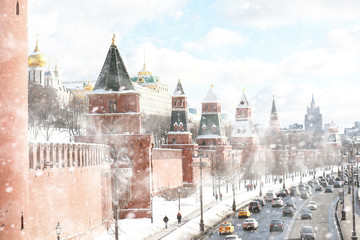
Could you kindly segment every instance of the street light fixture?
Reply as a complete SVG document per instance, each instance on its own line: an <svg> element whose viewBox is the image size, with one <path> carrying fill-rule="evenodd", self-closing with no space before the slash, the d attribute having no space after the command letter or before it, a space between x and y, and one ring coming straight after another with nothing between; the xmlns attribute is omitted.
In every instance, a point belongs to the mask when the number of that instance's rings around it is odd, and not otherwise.
<svg viewBox="0 0 360 240"><path fill-rule="evenodd" d="M206 167L210 164L207 162L202 163L202 157L206 157L204 156L204 152L208 152L212 150L210 150L194 149L194 153L196 150L198 153L198 158L200 155L200 162L193 162L192 164L193 168L195 166L199 166L200 168L200 209L201 213L200 224L200 231L203 232L204 232L204 228L203 211L203 202L202 185L202 172L203 164L205 168ZM196 157L195 154L193 155L194 159Z"/></svg>
<svg viewBox="0 0 360 240"><path fill-rule="evenodd" d="M57 238L59 240L60 240L60 236L62 228L61 227L58 221L58 224L55 229L56 230Z"/></svg>

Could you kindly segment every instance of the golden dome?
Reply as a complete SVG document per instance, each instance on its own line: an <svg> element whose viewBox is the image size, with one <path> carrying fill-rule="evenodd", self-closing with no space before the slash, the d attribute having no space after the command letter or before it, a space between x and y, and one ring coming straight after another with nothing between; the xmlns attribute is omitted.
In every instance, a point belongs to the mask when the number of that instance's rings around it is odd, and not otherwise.
<svg viewBox="0 0 360 240"><path fill-rule="evenodd" d="M43 55L40 51L38 47L38 40L36 40L36 46L34 51L28 58L28 66L42 67L46 66L46 62L47 63L45 55Z"/></svg>
<svg viewBox="0 0 360 240"><path fill-rule="evenodd" d="M90 82L89 80L88 83L84 86L84 90L88 91L92 91L94 87Z"/></svg>

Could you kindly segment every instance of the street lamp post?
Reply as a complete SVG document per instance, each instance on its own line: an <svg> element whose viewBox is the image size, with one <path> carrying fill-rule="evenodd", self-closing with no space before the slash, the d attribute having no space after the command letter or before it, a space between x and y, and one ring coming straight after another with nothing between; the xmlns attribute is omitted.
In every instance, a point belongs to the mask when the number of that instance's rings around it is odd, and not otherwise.
<svg viewBox="0 0 360 240"><path fill-rule="evenodd" d="M198 150L193 150L198 152L198 156L200 156L200 161L199 165L200 169L200 210L201 214L200 223L200 231L203 232L204 232L204 228L203 211L203 201L202 184L202 171L203 165L208 165L208 163L203 163L202 160L203 155L206 150L196 149ZM192 165L193 166L198 166L197 162L193 162ZM207 150L207 152L210 152L214 150L212 150ZM195 153L194 156L195 158Z"/></svg>
<svg viewBox="0 0 360 240"><path fill-rule="evenodd" d="M179 213L180 211L180 198L181 190L182 189L178 188L178 196L179 202L178 200Z"/></svg>
<svg viewBox="0 0 360 240"><path fill-rule="evenodd" d="M55 229L56 231L57 236L57 240L60 240L60 236L62 228L61 227L58 221L58 224Z"/></svg>
<svg viewBox="0 0 360 240"><path fill-rule="evenodd" d="M349 165L351 165L351 180L352 192L351 190L352 196L352 205L353 227L351 240L357 240L356 231L355 212L355 201L354 194L355 190L354 181L354 173L355 157L356 159L359 155L358 150L359 146L357 142L356 144L356 138L352 141L346 141L345 146L347 149L349 153ZM354 154L355 149L357 150L356 154ZM349 182L349 191L350 189L350 180Z"/></svg>
<svg viewBox="0 0 360 240"><path fill-rule="evenodd" d="M354 170L353 168L355 163L353 161L351 165L352 171L352 177L351 175L352 179L352 207L353 223L353 228L352 235L351 239L353 240L357 240L355 224L355 206L354 191L355 191L354 184Z"/></svg>
<svg viewBox="0 0 360 240"><path fill-rule="evenodd" d="M232 154L232 184L233 200L232 209L235 213L236 209L235 195L234 180L234 154Z"/></svg>

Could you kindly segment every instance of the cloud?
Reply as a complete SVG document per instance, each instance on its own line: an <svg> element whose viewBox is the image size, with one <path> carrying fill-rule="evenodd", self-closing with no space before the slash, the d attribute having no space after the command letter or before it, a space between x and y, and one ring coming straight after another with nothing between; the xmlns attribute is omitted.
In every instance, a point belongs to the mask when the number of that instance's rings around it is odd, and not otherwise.
<svg viewBox="0 0 360 240"><path fill-rule="evenodd" d="M171 0L167 1L157 0L150 0L145 3L141 0L123 1L102 1L90 0L70 1L30 0L28 4L29 8L29 54L33 51L35 44L36 33L40 33L39 42L40 50L53 62L58 59L59 66L59 70L63 72L63 78L67 81L87 81L89 74L92 80L97 78L105 58L108 49L111 43L112 34L116 33L116 43L120 46L123 38L134 28L137 23L144 21L154 21L167 16L171 16L180 17L182 8L187 4L188 0Z"/></svg>
<svg viewBox="0 0 360 240"><path fill-rule="evenodd" d="M248 39L237 32L224 29L220 28L214 28L209 32L202 38L196 41L191 41L183 43L183 48L188 51L202 52L209 51L220 48L229 47L235 47L244 46Z"/></svg>
<svg viewBox="0 0 360 240"><path fill-rule="evenodd" d="M224 1L218 1L218 10L221 15L228 18L239 25L247 25L262 29L284 26L300 21L304 23L311 21L321 21L325 20L337 22L343 22L357 20L360 18L360 2L356 0L347 0L343 1L333 0L294 0L290 1L278 0L274 0L270 1L266 0L226 0Z"/></svg>

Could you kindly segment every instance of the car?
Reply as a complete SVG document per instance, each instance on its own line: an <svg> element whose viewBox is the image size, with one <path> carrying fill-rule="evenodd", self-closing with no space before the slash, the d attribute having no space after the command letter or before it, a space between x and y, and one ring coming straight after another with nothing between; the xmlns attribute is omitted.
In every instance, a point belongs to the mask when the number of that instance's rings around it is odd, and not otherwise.
<svg viewBox="0 0 360 240"><path fill-rule="evenodd" d="M295 211L296 209L296 203L294 201L290 200L291 201L286 202L284 206L285 207L292 207Z"/></svg>
<svg viewBox="0 0 360 240"><path fill-rule="evenodd" d="M247 230L252 229L257 230L258 228L258 221L256 219L252 218L250 218L246 219L243 223L243 230Z"/></svg>
<svg viewBox="0 0 360 240"><path fill-rule="evenodd" d="M301 208L300 215L301 220L304 219L311 219L312 217L312 212L311 210L307 208L303 208L302 210Z"/></svg>
<svg viewBox="0 0 360 240"><path fill-rule="evenodd" d="M308 206L309 209L312 210L317 210L318 206L316 202L317 201L309 201Z"/></svg>
<svg viewBox="0 0 360 240"><path fill-rule="evenodd" d="M328 184L326 180L322 180L320 184L325 188L329 185Z"/></svg>
<svg viewBox="0 0 360 240"><path fill-rule="evenodd" d="M331 186L327 186L325 189L325 193L332 193L333 191L333 187Z"/></svg>
<svg viewBox="0 0 360 240"><path fill-rule="evenodd" d="M290 197L291 196L295 197L300 195L300 191L297 189L291 189L290 193Z"/></svg>
<svg viewBox="0 0 360 240"><path fill-rule="evenodd" d="M247 218L251 216L251 212L250 212L248 207L246 207L241 209L240 209L238 213L238 218Z"/></svg>
<svg viewBox="0 0 360 240"><path fill-rule="evenodd" d="M340 188L341 186L341 182L339 181L335 181L334 184L334 188Z"/></svg>
<svg viewBox="0 0 360 240"><path fill-rule="evenodd" d="M261 206L265 206L266 204L266 202L263 197L259 197L253 200L254 201L258 201L259 202Z"/></svg>
<svg viewBox="0 0 360 240"><path fill-rule="evenodd" d="M248 206L250 212L259 212L261 211L261 207L259 202L257 201L251 201Z"/></svg>
<svg viewBox="0 0 360 240"><path fill-rule="evenodd" d="M305 188L306 192L307 190L310 196L312 195L311 191L312 191L311 187L308 185L306 185Z"/></svg>
<svg viewBox="0 0 360 240"><path fill-rule="evenodd" d="M313 189L315 188L315 186L314 181L313 183L312 181L307 184Z"/></svg>
<svg viewBox="0 0 360 240"><path fill-rule="evenodd" d="M299 183L298 187L301 188L299 187L304 187L305 185L305 183Z"/></svg>
<svg viewBox="0 0 360 240"><path fill-rule="evenodd" d="M283 202L281 198L277 197L275 198L273 198L272 205L272 207L282 207L283 206Z"/></svg>
<svg viewBox="0 0 360 240"><path fill-rule="evenodd" d="M273 199L274 198L276 197L275 193L272 191L270 191L265 194L265 198L267 202L271 202Z"/></svg>
<svg viewBox="0 0 360 240"><path fill-rule="evenodd" d="M224 240L242 240L242 238L241 238L236 235L229 235L227 236L226 236Z"/></svg>
<svg viewBox="0 0 360 240"><path fill-rule="evenodd" d="M276 194L277 197L284 197L288 196L288 192L287 191L283 189L284 190L281 190L278 192Z"/></svg>
<svg viewBox="0 0 360 240"><path fill-rule="evenodd" d="M322 191L325 189L321 186L323 185L317 185L315 189L315 191Z"/></svg>
<svg viewBox="0 0 360 240"><path fill-rule="evenodd" d="M303 199L308 199L310 196L308 192L308 191L305 190L301 192L300 197Z"/></svg>
<svg viewBox="0 0 360 240"><path fill-rule="evenodd" d="M293 217L294 215L294 208L290 206L286 207L283 209L282 217L283 216L289 216Z"/></svg>
<svg viewBox="0 0 360 240"><path fill-rule="evenodd" d="M225 233L226 234L233 233L234 231L234 226L229 222L225 222L221 224L219 228L219 233L220 235Z"/></svg>
<svg viewBox="0 0 360 240"><path fill-rule="evenodd" d="M282 220L280 219L272 219L270 222L270 227L269 231L271 232L276 231L283 231L284 229L284 225Z"/></svg>
<svg viewBox="0 0 360 240"><path fill-rule="evenodd" d="M311 226L303 226L300 231L300 239L310 239L315 240L316 236L316 233L313 227Z"/></svg>

